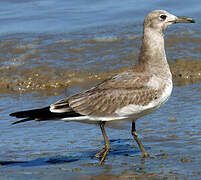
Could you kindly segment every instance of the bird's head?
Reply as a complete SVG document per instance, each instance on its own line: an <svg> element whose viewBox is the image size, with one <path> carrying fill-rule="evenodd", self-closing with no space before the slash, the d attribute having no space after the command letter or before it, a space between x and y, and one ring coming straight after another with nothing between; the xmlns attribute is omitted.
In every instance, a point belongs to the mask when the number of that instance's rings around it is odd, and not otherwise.
<svg viewBox="0 0 201 180"><path fill-rule="evenodd" d="M186 17L178 17L167 12L168 11L160 10L155 10L151 12L146 16L146 17L144 21L144 26L147 27L153 28L160 32L161 32L166 29L169 25L177 23L195 23L195 22L192 18Z"/></svg>

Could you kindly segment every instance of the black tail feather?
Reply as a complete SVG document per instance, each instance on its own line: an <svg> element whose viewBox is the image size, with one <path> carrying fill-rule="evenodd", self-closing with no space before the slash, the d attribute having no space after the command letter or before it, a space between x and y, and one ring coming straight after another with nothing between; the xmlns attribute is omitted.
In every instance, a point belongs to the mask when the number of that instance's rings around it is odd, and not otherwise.
<svg viewBox="0 0 201 180"><path fill-rule="evenodd" d="M24 119L17 121L13 122L12 125L33 120L41 121L48 120L54 120L63 118L68 117L75 117L82 116L82 115L73 111L73 110L68 112L60 113L54 113L49 110L51 108L49 107L50 106L39 109L36 109L24 111L14 112L9 115L18 118L24 118Z"/></svg>
<svg viewBox="0 0 201 180"><path fill-rule="evenodd" d="M20 123L30 121L34 119L27 118L25 119L21 119L23 120L16 121L11 124L12 125Z"/></svg>
<svg viewBox="0 0 201 180"><path fill-rule="evenodd" d="M41 117L45 116L45 114L47 115L52 112L49 111L49 105L48 107L37 109L30 110L24 111L15 112L10 114L10 116L12 116L18 118L25 118L29 117L32 118L30 117L36 118L38 116L43 116Z"/></svg>

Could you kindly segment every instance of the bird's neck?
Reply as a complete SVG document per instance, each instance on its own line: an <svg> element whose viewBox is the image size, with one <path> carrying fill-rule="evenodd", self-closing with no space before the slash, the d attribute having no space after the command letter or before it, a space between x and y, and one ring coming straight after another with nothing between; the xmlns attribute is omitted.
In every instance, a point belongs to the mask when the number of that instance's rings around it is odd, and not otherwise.
<svg viewBox="0 0 201 180"><path fill-rule="evenodd" d="M145 28L144 31L142 43L141 50L139 57L139 61L137 65L138 66L139 66L145 71L152 74L158 74L162 76L169 77L167 78L171 77L171 75L168 63L166 57L164 46L164 42L163 33L161 32L155 31L151 28Z"/></svg>

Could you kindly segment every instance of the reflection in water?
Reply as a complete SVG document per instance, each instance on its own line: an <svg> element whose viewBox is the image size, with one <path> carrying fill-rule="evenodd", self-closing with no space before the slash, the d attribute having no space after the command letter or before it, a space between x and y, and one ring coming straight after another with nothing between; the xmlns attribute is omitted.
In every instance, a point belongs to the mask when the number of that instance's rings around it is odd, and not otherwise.
<svg viewBox="0 0 201 180"><path fill-rule="evenodd" d="M54 164L62 164L69 163L82 160L84 159L86 160L88 159L93 160L94 158L94 163L98 164L97 163L98 159L94 156L97 152L98 150L97 151L83 152L76 152L68 156L67 155L65 156L47 157L37 158L33 160L27 161L0 161L0 165L5 166L7 165L12 166L30 167L35 166L42 166ZM137 153L140 153L140 150L136 149L136 147L130 145L129 142L133 140L129 139L117 139L119 140L114 139L112 140L110 140L111 147L111 151L109 155L109 157L114 156L133 156ZM147 148L145 149L149 149L151 148Z"/></svg>

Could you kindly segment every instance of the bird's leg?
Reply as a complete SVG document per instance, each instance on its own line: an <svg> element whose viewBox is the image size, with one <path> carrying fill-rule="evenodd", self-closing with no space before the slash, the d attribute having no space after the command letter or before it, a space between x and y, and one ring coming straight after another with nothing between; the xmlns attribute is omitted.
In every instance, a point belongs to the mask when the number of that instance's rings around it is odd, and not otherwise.
<svg viewBox="0 0 201 180"><path fill-rule="evenodd" d="M105 147L106 145L101 149L103 150L100 150L96 155L95 153L95 157L100 158L98 159L102 158L103 155L105 151ZM101 124L106 122L103 121L103 123L101 120L100 125L99 123L103 136L104 136L102 128L103 125ZM104 139L105 141L105 136ZM106 144L106 143L105 142L105 144Z"/></svg>
<svg viewBox="0 0 201 180"><path fill-rule="evenodd" d="M142 153L142 157L145 158L149 156L142 144L138 138L138 137L135 126L135 122L133 120L132 124L132 128L131 132L133 137L137 143Z"/></svg>
<svg viewBox="0 0 201 180"><path fill-rule="evenodd" d="M107 135L106 134L104 126L105 126L105 121L101 121L100 123L100 127L102 132L103 138L104 136L105 145L102 150L95 155L95 157L99 158L100 160L99 165L102 165L106 157L110 150L110 146Z"/></svg>

